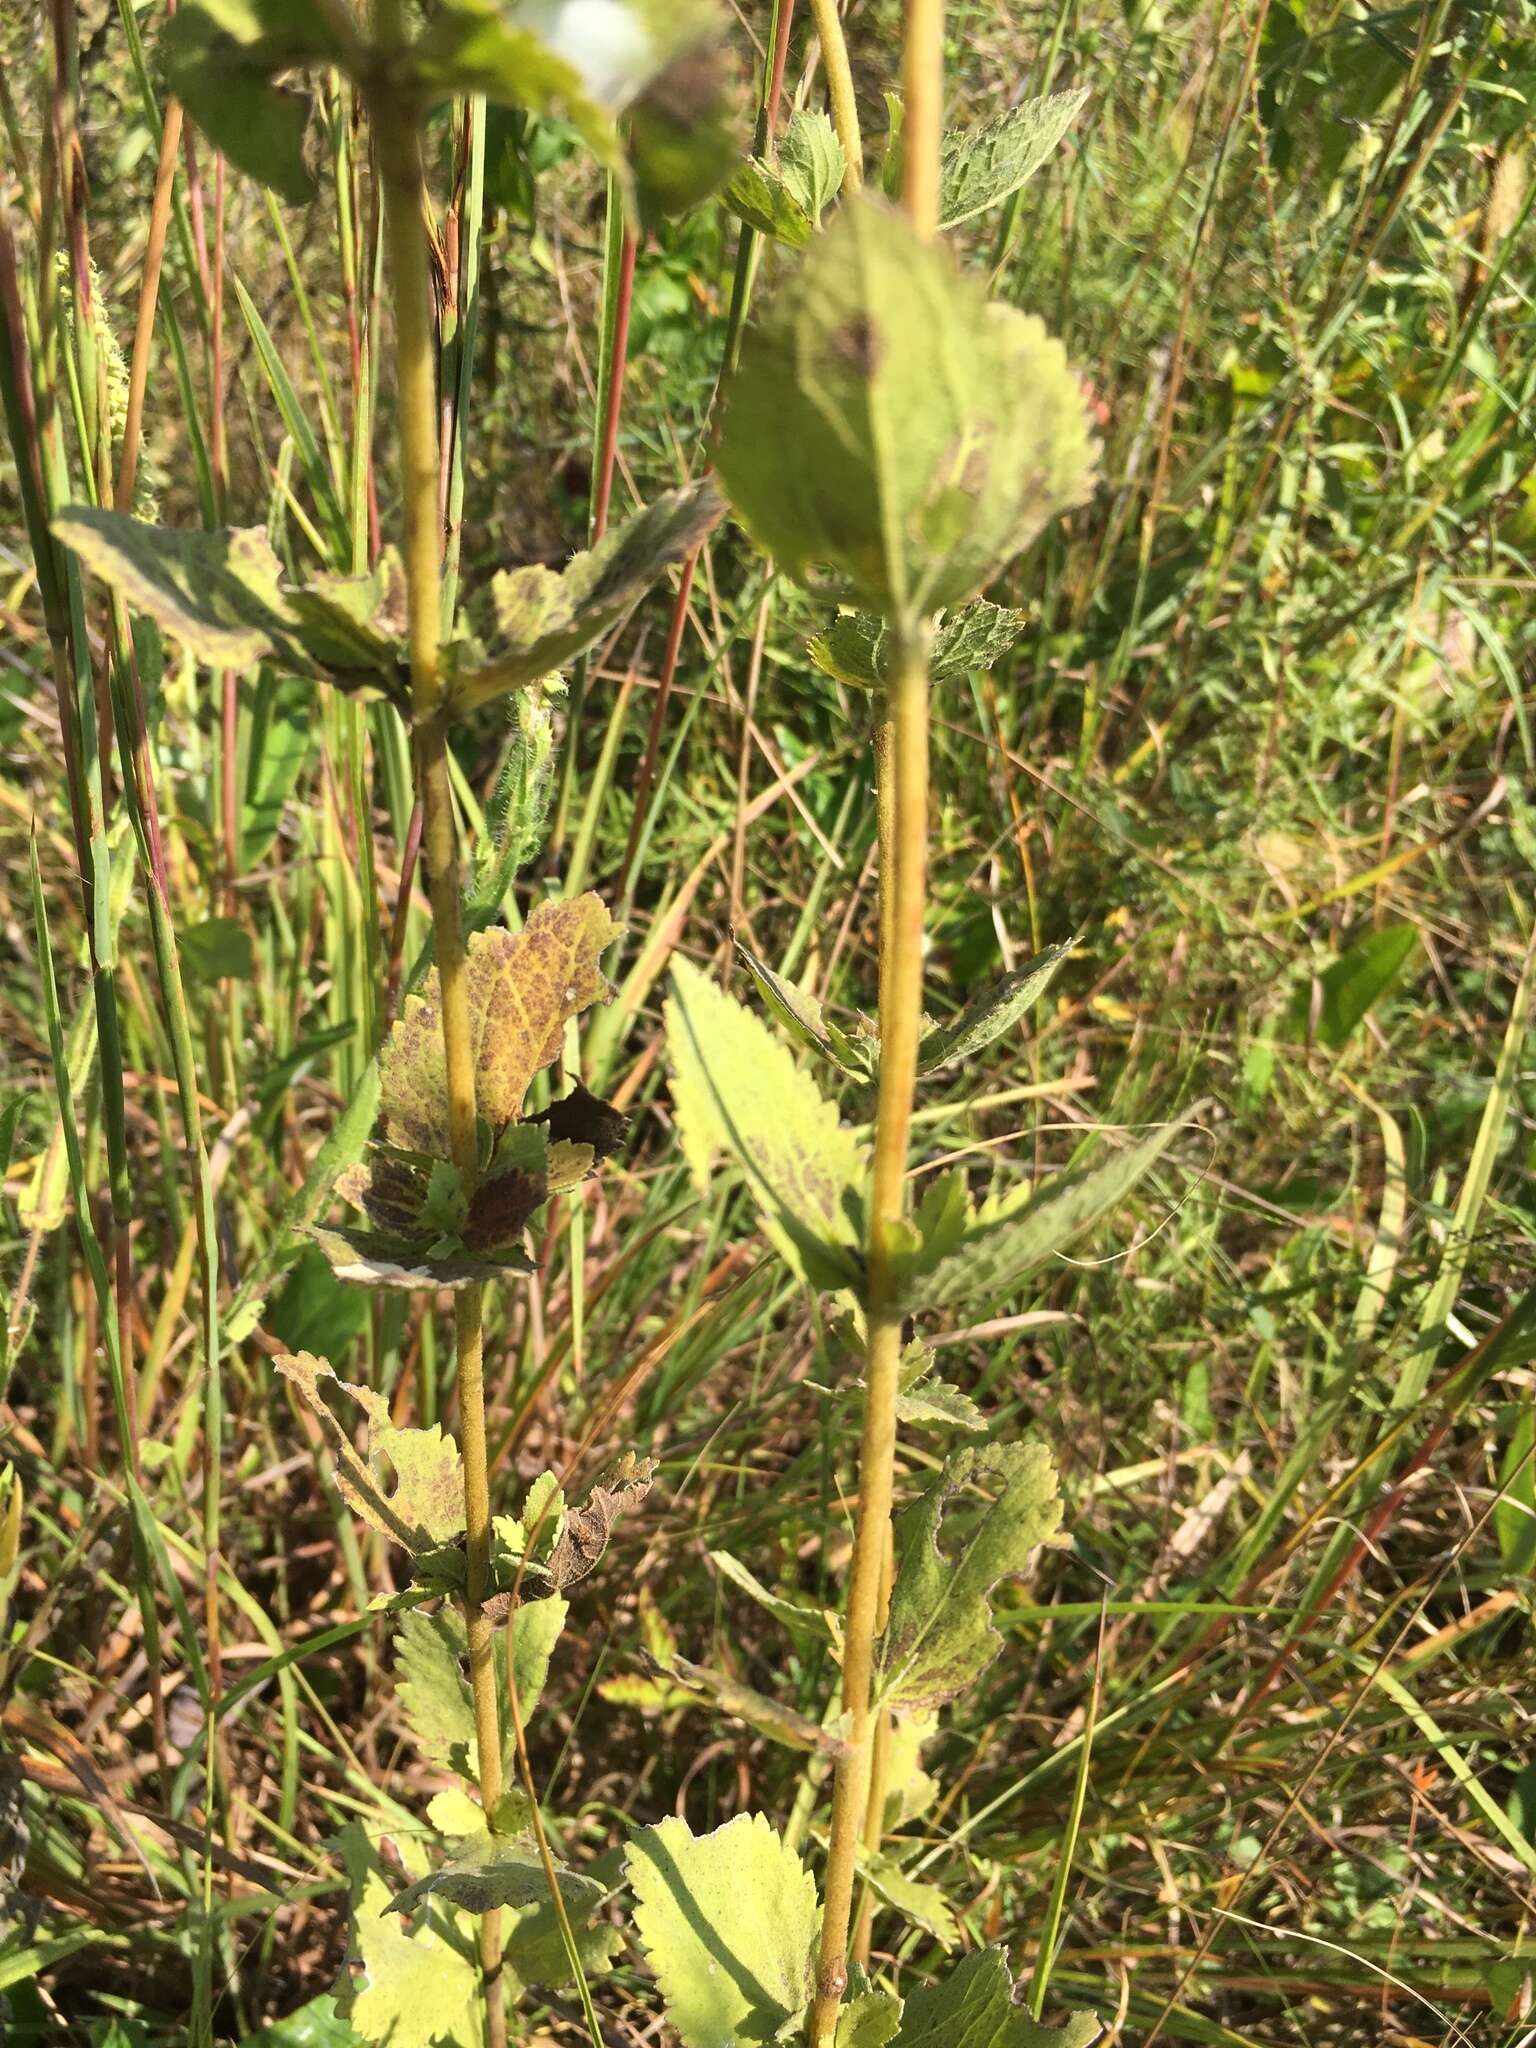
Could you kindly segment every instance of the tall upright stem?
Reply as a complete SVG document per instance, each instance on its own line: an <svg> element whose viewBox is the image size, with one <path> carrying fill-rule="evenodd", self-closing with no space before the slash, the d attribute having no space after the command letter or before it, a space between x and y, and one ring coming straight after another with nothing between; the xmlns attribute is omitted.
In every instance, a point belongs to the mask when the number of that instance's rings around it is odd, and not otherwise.
<svg viewBox="0 0 1536 2048"><path fill-rule="evenodd" d="M424 191L415 105L386 89L374 97L372 113L384 193L389 268L393 294L413 708L416 719L418 778L440 984L451 1151L467 1193L472 1192L478 1168L475 1071L466 980L457 835L450 787L441 670L441 551L434 311L423 216ZM466 1521L466 1620L481 1796L488 1823L502 1794L502 1747L494 1675L492 1626L483 1609L489 1567L490 1525L482 1349L483 1289L471 1284L456 1295L455 1320ZM491 1912L480 1921L481 1957L486 1979L488 2037L494 2048L505 2042L505 2015L500 1983L500 1914Z"/></svg>
<svg viewBox="0 0 1536 2048"><path fill-rule="evenodd" d="M900 632L889 687L890 727L891 868L888 877L890 951L881 976L881 1053L868 1250L868 1343L857 1528L845 1629L842 1700L847 1720L847 1745L835 1782L811 2040L816 2048L832 2043L846 1978L846 1954L859 1847L868 1808L875 1715L872 1708L874 1658L893 1493L902 1320L890 1273L890 1233L901 1217L921 1018L922 938L927 856L929 626L923 622Z"/></svg>

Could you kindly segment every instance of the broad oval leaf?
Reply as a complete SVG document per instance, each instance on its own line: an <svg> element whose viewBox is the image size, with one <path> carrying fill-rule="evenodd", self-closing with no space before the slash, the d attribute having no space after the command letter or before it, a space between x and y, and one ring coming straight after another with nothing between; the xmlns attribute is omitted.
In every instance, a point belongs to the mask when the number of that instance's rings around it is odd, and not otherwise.
<svg viewBox="0 0 1536 2048"><path fill-rule="evenodd" d="M904 217L866 191L845 202L749 334L726 404L716 463L734 506L764 548L797 580L846 586L854 601L904 626L971 597L1057 514L1086 497L1095 468L1085 398L1061 347L1034 318L987 302L978 283L960 273L947 246L921 240Z"/></svg>
<svg viewBox="0 0 1536 2048"><path fill-rule="evenodd" d="M723 1152L735 1159L757 1206L762 1227L786 1261L815 1288L832 1289L862 1285L861 1218L866 1162L864 1151L786 1048L762 1022L688 963L678 959L672 967L672 994L665 1007L668 1049L673 1069L673 1098L684 1155L700 1192L711 1191L713 1160Z"/></svg>
<svg viewBox="0 0 1536 2048"><path fill-rule="evenodd" d="M338 2005L362 2039L396 2048L431 2048L473 2040L477 2036L480 1973L468 1923L445 1911L422 1929L407 1931L390 1899L397 1884L381 1853L382 1836L354 1822L342 1830L335 1844L348 1872L352 1894L353 1952L358 1972L343 1972L338 1989ZM399 1858L412 1876L424 1870L427 1856L419 1842L404 1834L390 1837Z"/></svg>
<svg viewBox="0 0 1536 2048"><path fill-rule="evenodd" d="M635 1920L640 1942L655 1973L669 2021L686 2048L737 2048L773 2042L806 2007L811 1994L819 1915L813 1877L763 1815L742 1814L707 1836L696 1837L686 1822L675 1816L637 1834L627 1848L626 1871L637 1898Z"/></svg>

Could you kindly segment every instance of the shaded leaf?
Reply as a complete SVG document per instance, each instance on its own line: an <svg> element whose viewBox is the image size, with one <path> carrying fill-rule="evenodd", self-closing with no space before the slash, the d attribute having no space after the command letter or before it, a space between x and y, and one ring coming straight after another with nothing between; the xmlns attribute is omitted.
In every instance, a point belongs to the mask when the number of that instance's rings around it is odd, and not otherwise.
<svg viewBox="0 0 1536 2048"><path fill-rule="evenodd" d="M1317 1016L1316 1037L1331 1050L1338 1050L1395 981L1418 944L1418 931L1412 924L1402 923L1375 930L1341 954L1320 976L1321 1001ZM1310 979L1299 988L1291 1006L1291 1027L1301 1033L1307 1029L1312 1015L1312 983Z"/></svg>
<svg viewBox="0 0 1536 2048"><path fill-rule="evenodd" d="M876 1690L883 1703L897 1710L930 1709L956 1697L979 1677L1003 1646L991 1623L991 1594L1000 1580L1026 1571L1036 1550L1056 1533L1062 1515L1054 1464L1042 1445L1012 1443L963 1449L953 1454L932 1486L895 1520L897 1567L887 1626L878 1644ZM947 1554L938 1545L952 1515L959 1534ZM976 1488L986 1488L988 1497L979 1504L964 1500Z"/></svg>
<svg viewBox="0 0 1536 2048"><path fill-rule="evenodd" d="M613 1472L592 1486L583 1507L568 1509L549 1560L549 1575L556 1589L564 1589L590 1573L606 1549L616 1517L644 1501L653 1483L655 1459L638 1459L626 1452Z"/></svg>
<svg viewBox="0 0 1536 2048"><path fill-rule="evenodd" d="M310 95L275 83L272 74L312 62L332 62L336 52L320 10L309 0L183 0L159 38L169 85L200 129L240 169L294 205L313 199L317 187L306 160L305 142L311 107Z"/></svg>
<svg viewBox="0 0 1536 2048"><path fill-rule="evenodd" d="M922 240L904 217L866 191L846 200L779 289L767 315L750 329L726 402L716 464L734 506L764 549L799 582L832 579L865 608L909 625L972 596L1056 514L1086 497L1095 465L1084 396L1061 348L1032 317L986 301L976 281L960 273L947 246Z"/></svg>
<svg viewBox="0 0 1536 2048"><path fill-rule="evenodd" d="M673 1068L673 1098L684 1155L700 1192L711 1191L713 1159L723 1151L733 1156L753 1196L764 1231L789 1264L814 1287L831 1289L862 1285L861 1211L866 1164L864 1151L779 1040L757 1018L680 959L672 968L672 994L665 1007L667 1042Z"/></svg>
<svg viewBox="0 0 1536 2048"><path fill-rule="evenodd" d="M866 1082L876 1078L878 1039L845 1032L826 1018L821 1003L794 982L768 968L738 939L735 950L750 972L771 1012L801 1043L823 1055L849 1077Z"/></svg>
<svg viewBox="0 0 1536 2048"><path fill-rule="evenodd" d="M824 1642L829 1632L826 1616L819 1610L799 1602L789 1600L769 1589L740 1561L727 1552L712 1549L709 1553L710 1561L720 1573L791 1630L804 1632Z"/></svg>
<svg viewBox="0 0 1536 2048"><path fill-rule="evenodd" d="M981 599L941 615L936 622L929 662L930 682L937 684L991 669L1012 649L1023 627L1023 614ZM822 672L850 686L871 690L883 689L889 680L893 646L885 619L871 613L845 612L807 645L812 661Z"/></svg>
<svg viewBox="0 0 1536 2048"><path fill-rule="evenodd" d="M259 678L246 735L246 768L239 825L241 873L245 873L262 862L275 840L300 775L314 744L316 730L313 691L304 680L275 677L265 668Z"/></svg>
<svg viewBox="0 0 1536 2048"><path fill-rule="evenodd" d="M712 194L725 181L739 153L740 106L734 89L735 69L726 46L711 36L682 51L645 88L631 108L627 124L627 151L635 212L642 227L654 227L663 219L683 212Z"/></svg>
<svg viewBox="0 0 1536 2048"><path fill-rule="evenodd" d="M548 1898L547 1877L532 1835L497 1835L484 1830L476 1834L448 1839L446 1860L396 1893L391 1902L394 1911L411 1914L431 1898L476 1915L506 1907L518 1912ZM557 1867L557 1879L563 1899L573 1918L588 1919L607 1892L597 1880Z"/></svg>
<svg viewBox="0 0 1536 2048"><path fill-rule="evenodd" d="M338 1279L356 1286L414 1291L425 1289L458 1289L536 1270L533 1261L515 1246L495 1257L479 1256L460 1250L436 1253L430 1240L344 1225L328 1228L309 1226L306 1233L322 1249Z"/></svg>
<svg viewBox="0 0 1536 2048"><path fill-rule="evenodd" d="M307 1353L280 1354L273 1360L279 1373L293 1384L319 1423L335 1457L337 1485L351 1508L374 1528L416 1554L453 1542L464 1528L462 1467L457 1446L436 1425L423 1429L397 1429L391 1422L385 1397L364 1386L341 1381L326 1361ZM330 1380L361 1406L369 1422L365 1453L360 1455L323 1393L322 1382Z"/></svg>
<svg viewBox="0 0 1536 2048"><path fill-rule="evenodd" d="M495 574L491 583L501 643L499 651L483 666L460 672L449 685L449 716L456 716L558 670L618 625L669 564L692 552L723 514L723 503L712 483L707 479L665 494L629 521L605 534L591 551L575 555L562 574L537 564Z"/></svg>
<svg viewBox="0 0 1536 2048"><path fill-rule="evenodd" d="M566 1022L594 1002L612 995L601 969L602 954L619 932L599 898L590 892L577 898L539 904L518 934L499 927L475 933L469 941L466 970L479 1116L496 1132L516 1118L533 1075L554 1060L561 1050ZM408 996L381 1052L381 1110L385 1137L390 1143L423 1155L446 1159L450 1152L446 1069L442 1035L440 978L435 968L426 977L420 994Z"/></svg>
<svg viewBox="0 0 1536 2048"><path fill-rule="evenodd" d="M531 1118L528 1122L544 1126L552 1150L558 1145L572 1145L589 1151L596 1162L609 1157L623 1144L629 1129L629 1119L607 1102L593 1094L579 1082L568 1093Z"/></svg>
<svg viewBox="0 0 1536 2048"><path fill-rule="evenodd" d="M665 1656L641 1653L645 1665L656 1675L674 1682L686 1701L704 1702L720 1713L743 1722L783 1746L804 1752L836 1758L846 1754L847 1744L836 1728L828 1728L790 1707L740 1683L724 1671L696 1664L675 1654Z"/></svg>
<svg viewBox="0 0 1536 2048"><path fill-rule="evenodd" d="M1189 1127L1194 1110L1163 1126L1094 1169L1054 1177L1036 1192L1022 1189L973 1207L959 1175L948 1175L931 1185L917 1214L920 1248L898 1260L904 1303L910 1310L994 1298L1010 1293L1070 1242L1116 1207Z"/></svg>
<svg viewBox="0 0 1536 2048"><path fill-rule="evenodd" d="M463 2044L477 2038L479 1971L466 1925L446 1912L419 1929L407 1931L390 1900L396 1884L380 1853L380 1836L353 1822L342 1830L335 1844L351 1880L353 1925L352 1952L359 1967L356 1975L343 1971L337 1994L338 2006L363 2039L399 2048L433 2048L440 2043ZM420 1844L405 1836L391 1838L408 1872L423 1871L427 1859Z"/></svg>
<svg viewBox="0 0 1536 2048"><path fill-rule="evenodd" d="M971 1057L1011 1028L1041 997L1072 950L1071 941L1041 953L971 1000L956 1019L941 1025L931 1023L923 1033L919 1048L919 1072L924 1074Z"/></svg>
<svg viewBox="0 0 1536 2048"><path fill-rule="evenodd" d="M774 162L754 156L739 166L724 188L722 199L732 212L763 235L792 247L805 247L819 224L822 211L841 189L846 159L830 118L818 110L796 109L791 115Z"/></svg>
<svg viewBox="0 0 1536 2048"><path fill-rule="evenodd" d="M916 1987L905 2001L900 2029L894 2038L895 2048L972 2048L1092 2048L1103 2030L1092 2014L1076 2013L1061 2027L1044 2026L1032 2019L1015 2000L1014 1985L1002 1950L990 1946L963 1959L944 1980Z"/></svg>
<svg viewBox="0 0 1536 2048"><path fill-rule="evenodd" d="M187 926L177 934L177 946L183 968L191 980L205 984L234 979L249 982L255 977L255 956L250 934L238 919L225 916L215 916Z"/></svg>
<svg viewBox="0 0 1536 2048"><path fill-rule="evenodd" d="M1052 155L1089 96L1086 87L1028 100L991 122L944 137L941 156L939 215L941 229L951 228L998 204L1020 189Z"/></svg>
<svg viewBox="0 0 1536 2048"><path fill-rule="evenodd" d="M813 1961L819 1918L813 1878L762 1815L742 1814L707 1836L695 1837L685 1821L673 1817L640 1832L629 1844L625 1869L636 1896L635 1922L640 1942L655 1973L669 2020L686 2048L729 2048L772 2042L805 2007L813 1990Z"/></svg>

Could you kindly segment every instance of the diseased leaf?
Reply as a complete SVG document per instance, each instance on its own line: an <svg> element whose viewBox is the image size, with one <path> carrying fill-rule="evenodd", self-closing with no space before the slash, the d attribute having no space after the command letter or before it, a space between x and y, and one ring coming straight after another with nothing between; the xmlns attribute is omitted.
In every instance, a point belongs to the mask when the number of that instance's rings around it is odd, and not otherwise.
<svg viewBox="0 0 1536 2048"><path fill-rule="evenodd" d="M393 1233L339 1225L329 1228L310 1226L306 1232L326 1255L338 1279L353 1285L409 1291L428 1289L454 1290L536 1270L533 1262L516 1247L494 1257L478 1257L461 1250L435 1254L429 1241Z"/></svg>
<svg viewBox="0 0 1536 2048"><path fill-rule="evenodd" d="M991 1623L991 1594L1000 1580L1025 1572L1039 1546L1055 1534L1062 1516L1055 1467L1042 1445L1005 1443L954 1452L934 1484L895 1520L897 1567L887 1625L877 1649L876 1694L885 1705L901 1711L928 1710L956 1697L979 1677L1003 1646ZM979 1504L964 1499L971 1490L985 1487L989 1497ZM938 1546L941 1532L952 1537L948 1554Z"/></svg>
<svg viewBox="0 0 1536 2048"><path fill-rule="evenodd" d="M498 1133L518 1115L531 1078L560 1054L566 1022L595 1001L607 1000L612 993L601 971L601 957L618 932L600 899L590 892L577 898L538 905L519 934L498 927L473 934L468 946L466 974L475 1066L477 1111L482 1120ZM381 1106L384 1134L389 1143L429 1157L446 1159L450 1153L447 1084L442 1035L440 979L433 968L418 995L408 996L381 1052Z"/></svg>
<svg viewBox="0 0 1536 2048"><path fill-rule="evenodd" d="M978 599L958 609L942 614L936 623L929 663L930 682L937 684L991 669L1012 649L1023 627L1022 613ZM812 661L822 672L850 686L870 690L883 689L889 680L893 648L885 620L873 613L845 612L807 645Z"/></svg>
<svg viewBox="0 0 1536 2048"><path fill-rule="evenodd" d="M1086 498L1095 466L1084 394L1059 345L1037 321L1007 306L990 305L944 244L922 240L904 217L866 191L845 200L749 333L726 401L716 465L734 506L764 549L796 580L849 592L853 601L906 626L972 597L1057 514Z"/></svg>
<svg viewBox="0 0 1536 2048"><path fill-rule="evenodd" d="M563 1145L588 1153L593 1162L610 1157L623 1144L629 1129L629 1119L607 1102L594 1095L579 1082L566 1094L530 1119L530 1123L543 1126L552 1150Z"/></svg>
<svg viewBox="0 0 1536 2048"><path fill-rule="evenodd" d="M416 1555L453 1542L464 1529L462 1466L456 1445L439 1427L400 1429L393 1426L385 1397L366 1387L341 1381L327 1362L308 1353L280 1354L273 1360L279 1373L293 1384L319 1422L336 1460L336 1482L349 1506L375 1529ZM368 1418L367 1453L360 1455L320 1389L328 1379L354 1398Z"/></svg>
<svg viewBox="0 0 1536 2048"><path fill-rule="evenodd" d="M668 566L691 552L717 523L725 508L713 484L707 479L665 494L623 525L607 533L591 551L575 555L562 574L537 564L496 574L491 585L502 646L485 665L458 673L449 688L449 715L457 716L558 670L617 626Z"/></svg>
<svg viewBox="0 0 1536 2048"><path fill-rule="evenodd" d="M408 1932L390 1901L396 1884L380 1853L380 1837L354 1822L342 1830L335 1844L351 1880L353 1921L352 1954L359 1966L356 1974L344 1970L338 1983L337 2004L359 2036L391 2048L460 2048L477 2038L479 1971L467 1925L444 1908L426 1925ZM427 1856L419 1843L405 1835L390 1837L408 1872L423 1871Z"/></svg>
<svg viewBox="0 0 1536 2048"><path fill-rule="evenodd" d="M1072 942L1045 950L972 999L953 1022L931 1025L923 1032L918 1057L919 1072L924 1074L971 1057L1011 1028L1039 1000L1072 950Z"/></svg>
<svg viewBox="0 0 1536 2048"><path fill-rule="evenodd" d="M53 531L93 571L203 663L214 668L246 669L269 659L283 672L328 681L342 688L374 688L402 704L406 701L404 650L383 623L394 619L397 595L388 567L360 579L323 576L299 590L283 582L282 567L262 527L207 531L155 526L106 509L73 505L54 516ZM352 621L347 634L340 629L341 619Z"/></svg>
<svg viewBox="0 0 1536 2048"><path fill-rule="evenodd" d="M1052 155L1089 96L1086 87L1028 100L985 125L947 135L942 144L939 211L941 229L949 229L1004 201L1021 188Z"/></svg>
<svg viewBox="0 0 1536 2048"><path fill-rule="evenodd" d="M788 1263L814 1287L832 1289L862 1285L861 1218L866 1162L864 1151L782 1044L758 1019L680 959L672 968L673 993L665 1008L667 1039L673 1070L673 1098L684 1155L700 1192L710 1192L713 1160L723 1151L735 1158L755 1201L763 1229Z"/></svg>
<svg viewBox="0 0 1536 2048"><path fill-rule="evenodd" d="M1016 2003L1013 1983L1002 1950L991 1946L962 1959L944 1980L915 1988L905 2001L900 2029L894 2038L894 2048L1092 2048L1103 2030L1091 2014L1075 2013L1061 2028L1041 2025Z"/></svg>
<svg viewBox="0 0 1536 2048"><path fill-rule="evenodd" d="M674 1816L640 1832L629 1845L625 1870L636 1895L635 1921L639 1939L657 1979L669 2021L686 2048L732 2048L773 2042L805 2008L813 1990L813 1963L819 1916L813 1878L762 1815L742 1814L707 1836L695 1837L686 1822Z"/></svg>
<svg viewBox="0 0 1536 2048"><path fill-rule="evenodd" d="M652 1486L656 1460L649 1458L638 1459L626 1452L613 1472L592 1486L584 1506L568 1510L549 1560L549 1575L556 1589L562 1590L590 1573L606 1549L616 1517L644 1501Z"/></svg>
<svg viewBox="0 0 1536 2048"><path fill-rule="evenodd" d="M1191 1110L1093 1169L1052 1178L1036 1192L1022 1189L973 1207L959 1175L946 1176L929 1188L916 1218L921 1248L899 1260L901 1296L907 1309L935 1308L952 1302L991 1300L1010 1293L1074 1239L1115 1208L1189 1127L1196 1112Z"/></svg>

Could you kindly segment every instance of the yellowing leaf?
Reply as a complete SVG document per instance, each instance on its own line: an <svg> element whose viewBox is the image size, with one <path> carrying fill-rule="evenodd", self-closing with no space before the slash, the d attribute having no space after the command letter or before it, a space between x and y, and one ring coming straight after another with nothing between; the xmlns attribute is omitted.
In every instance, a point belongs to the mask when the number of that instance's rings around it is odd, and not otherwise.
<svg viewBox="0 0 1536 2048"><path fill-rule="evenodd" d="M462 1471L458 1448L438 1427L398 1429L391 1424L386 1398L366 1387L341 1381L327 1362L304 1352L276 1356L276 1370L294 1385L320 1424L335 1458L337 1485L350 1507L374 1528L417 1555L453 1542L465 1528ZM356 1399L369 1421L366 1455L360 1455L327 1401L321 1383L328 1379Z"/></svg>
<svg viewBox="0 0 1536 2048"><path fill-rule="evenodd" d="M441 1911L423 1926L408 1932L391 1902L392 1883L380 1852L380 1836L353 1822L343 1829L335 1844L348 1871L353 1893L353 1952L357 1973L344 1972L338 1986L338 2007L362 2039L396 2048L465 2048L478 2040L479 1971L468 1927L457 1914ZM423 1871L427 1859L419 1843L406 1836L390 1837L408 1871Z"/></svg>
<svg viewBox="0 0 1536 2048"><path fill-rule="evenodd" d="M991 1623L991 1594L1000 1580L1024 1572L1038 1548L1054 1534L1062 1518L1056 1471L1043 1445L1031 1443L968 1447L954 1454L930 1489L896 1518L897 1568L886 1629L878 1645L876 1686L879 1699L896 1710L928 1710L952 1699L977 1679L1003 1646ZM943 1551L938 1540L951 1515L962 1533ZM966 1503L965 1495L981 1487L991 1496L982 1503Z"/></svg>
<svg viewBox="0 0 1536 2048"><path fill-rule="evenodd" d="M673 1068L673 1098L684 1155L701 1193L713 1188L712 1162L723 1151L736 1160L757 1206L762 1227L781 1254L813 1287L832 1289L862 1285L861 1220L866 1163L863 1150L785 1047L764 1024L685 961L676 961L665 1014L668 1046Z"/></svg>
<svg viewBox="0 0 1536 2048"><path fill-rule="evenodd" d="M466 968L479 1116L497 1132L517 1116L532 1077L559 1055L566 1022L596 1000L607 1000L611 992L601 972L601 957L618 931L597 895L588 893L578 898L539 905L519 934L498 927L477 933L470 939ZM447 1086L442 1034L440 978L435 968L427 975L421 994L408 997L381 1053L381 1106L385 1139L409 1151L445 1159L450 1151Z"/></svg>
<svg viewBox="0 0 1536 2048"><path fill-rule="evenodd" d="M626 1871L636 1896L635 1922L641 1944L656 1975L669 2021L686 2048L742 2048L779 2039L810 1999L819 1916L813 1878L762 1815L742 1814L707 1836L695 1837L686 1822L674 1816L640 1832L628 1846Z"/></svg>
<svg viewBox="0 0 1536 2048"><path fill-rule="evenodd" d="M1095 468L1086 401L1060 346L1033 317L987 302L978 283L960 273L947 246L922 240L904 217L866 191L844 202L826 232L815 238L762 321L750 330L726 405L716 463L732 502L763 547L797 580L846 588L853 601L906 627L975 595L1055 515L1085 498Z"/></svg>

